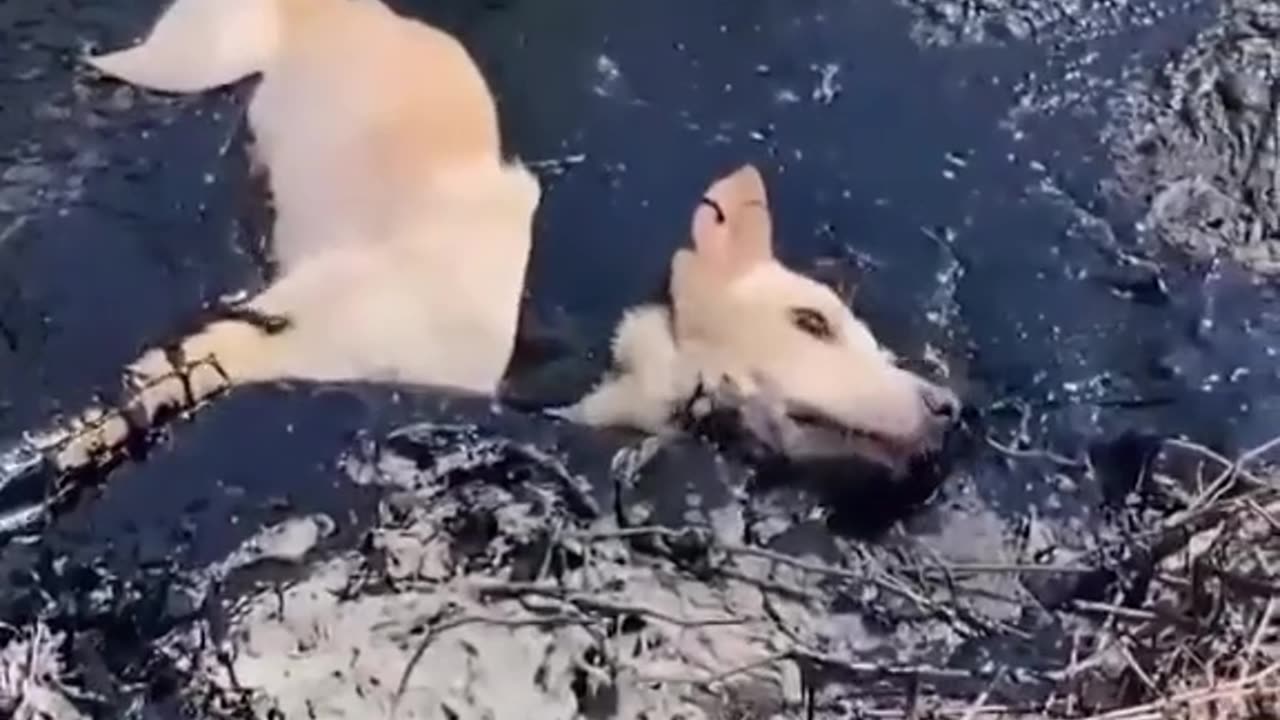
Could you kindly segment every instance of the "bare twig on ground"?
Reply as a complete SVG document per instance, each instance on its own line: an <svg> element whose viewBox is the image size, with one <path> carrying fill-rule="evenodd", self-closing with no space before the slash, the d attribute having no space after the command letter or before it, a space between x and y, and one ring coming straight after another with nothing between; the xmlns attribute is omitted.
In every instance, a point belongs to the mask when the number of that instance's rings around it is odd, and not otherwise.
<svg viewBox="0 0 1280 720"><path fill-rule="evenodd" d="M468 615L439 623L428 628L422 640L418 645L402 673L392 699L392 709L390 714L393 718L406 690L413 671L432 643L447 631L468 625L481 624L513 628L526 627L552 627L587 623L591 620L578 615L561 614L522 618L511 618Z"/></svg>
<svg viewBox="0 0 1280 720"><path fill-rule="evenodd" d="M634 615L640 617L647 617L681 627L700 627L720 625L739 625L763 620L759 618L725 616L701 618L683 618L658 610L639 605L615 602L589 593L569 591L557 585L545 583L486 581L471 584L471 588L482 596L490 595L503 596L536 595L555 599L574 606L583 611L596 611L618 616Z"/></svg>
<svg viewBox="0 0 1280 720"><path fill-rule="evenodd" d="M793 659L793 651L788 650L775 653L760 659L734 667L724 671L712 674L704 678L644 675L640 678L644 682L679 684L691 684L710 688L731 678L766 666Z"/></svg>
<svg viewBox="0 0 1280 720"><path fill-rule="evenodd" d="M1179 708L1202 706L1217 701L1227 699L1242 699L1259 695L1273 695L1280 692L1280 687L1264 684L1275 675L1280 665L1273 665L1246 678L1216 687L1211 687L1177 693L1150 703L1138 705L1090 716L1084 720L1162 720L1169 712Z"/></svg>
<svg viewBox="0 0 1280 720"><path fill-rule="evenodd" d="M1003 632L1027 638L1026 633L1005 623L981 620L964 611L962 607L940 604L920 594L864 556L861 569L840 568L823 562L803 559L763 548L717 541L709 529L694 527L672 528L661 526L644 526L618 530L576 533L570 537L585 542L643 537L658 537L669 540L692 540L710 549L715 549L731 555L755 557L805 572L857 583L869 583L887 592L903 598L929 612L947 617L957 623L971 626L983 633ZM1058 569L1026 565L982 564L973 565L953 564L944 568L919 566L939 574L949 571L955 573L977 573L1054 572ZM1092 572L1092 568L1069 566L1061 569L1063 574L1077 574Z"/></svg>
<svg viewBox="0 0 1280 720"><path fill-rule="evenodd" d="M1079 469L1087 467L1087 461L1067 457L1047 449L1021 449L1008 445L988 436L985 441L987 445L1004 455L1013 459L1034 460L1046 460L1061 469Z"/></svg>
<svg viewBox="0 0 1280 720"><path fill-rule="evenodd" d="M966 710L960 720L974 720L985 706L995 686L1004 677L1004 670L1002 667L1001 670L995 673L987 685L974 701L972 705Z"/></svg>

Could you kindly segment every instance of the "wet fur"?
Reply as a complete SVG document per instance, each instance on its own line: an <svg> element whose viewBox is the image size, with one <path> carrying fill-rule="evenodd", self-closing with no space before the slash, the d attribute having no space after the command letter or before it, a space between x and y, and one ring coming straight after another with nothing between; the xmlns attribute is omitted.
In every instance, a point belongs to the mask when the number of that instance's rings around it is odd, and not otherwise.
<svg viewBox="0 0 1280 720"><path fill-rule="evenodd" d="M629 427L656 434L677 430L677 417L694 394L710 392L746 409L745 420L788 455L823 454L809 420L847 441L858 452L892 464L932 450L959 415L960 403L952 392L897 366L893 356L829 287L790 269L776 259L773 249L772 217L762 176L748 165L712 183L693 215L692 246L677 251L672 261L667 304L645 304L626 311L611 342L614 368L592 391L559 414L590 425Z"/></svg>
<svg viewBox="0 0 1280 720"><path fill-rule="evenodd" d="M287 380L340 381L394 381L493 394L511 357L539 190L538 181L520 165L503 161L493 96L467 51L452 37L424 23L398 15L375 0L177 0L138 46L88 59L101 72L142 87L169 92L196 92L262 74L248 109L254 163L266 174L277 214L270 249L278 275L263 293L179 343L185 357L213 357L231 384ZM144 356L136 365L155 364Z"/></svg>

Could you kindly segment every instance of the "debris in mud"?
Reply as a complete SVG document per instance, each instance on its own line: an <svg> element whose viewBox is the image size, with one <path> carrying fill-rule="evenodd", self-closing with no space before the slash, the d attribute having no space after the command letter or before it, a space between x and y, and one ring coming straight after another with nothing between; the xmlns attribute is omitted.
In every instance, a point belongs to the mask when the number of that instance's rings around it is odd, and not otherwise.
<svg viewBox="0 0 1280 720"><path fill-rule="evenodd" d="M1115 720L1164 717L1237 718L1275 716L1280 698L1280 657L1275 614L1280 597L1280 520L1280 489L1273 473L1260 475L1254 465L1280 445L1278 438L1231 460L1201 446L1180 441L1168 441L1144 480L1147 494L1161 497L1166 509L1153 523L1129 528L1126 533L1132 545L1131 560L1116 569L1117 585L1093 594L1096 599L1078 598L1070 606L1094 621L1088 647L1073 648L1071 664L1064 673L1072 708L1086 703L1109 712L1099 716ZM1192 467L1193 484L1176 481L1171 473L1185 474ZM1099 702L1116 705L1112 708L1098 707Z"/></svg>
<svg viewBox="0 0 1280 720"><path fill-rule="evenodd" d="M1279 687L1280 491L1263 465L1276 441L1231 460L1188 442L1152 439L1111 502L1105 532L1085 538L1049 518L1035 520L1018 539L958 479L936 504L869 543L823 533L824 544L805 539L810 522L742 474L707 473L718 494L667 492L676 507L638 515L633 508L668 439L613 464L613 501L598 503L562 461L472 428L424 424L403 429L341 464L354 482L384 491L377 522L343 546L318 545L335 521L307 515L265 529L223 560L201 569L138 568L148 581L110 578L65 556L31 563L18 576L35 592L5 591L6 618L30 618L4 635L4 702L46 702L45 689L13 673L13 659L42 658L45 679L86 678L102 714L163 703L207 718L333 717L778 717L1100 717L1140 720L1176 710L1193 719L1270 708ZM46 554L37 545L10 545L0 557L12 568L17 556ZM76 600L71 580L92 586L101 606ZM130 618L126 627L102 622L105 617Z"/></svg>
<svg viewBox="0 0 1280 720"><path fill-rule="evenodd" d="M395 717L724 717L732 711L759 718L799 708L832 677L876 687L894 686L910 675L964 685L975 671L934 667L893 644L903 631L875 630L853 611L828 613L834 598L849 592L854 607L870 601L888 615L940 618L936 628L918 627L907 634L924 654L955 647L976 629L1000 624L924 597L862 552L844 568L741 542L746 519L733 501L718 509L738 521L678 526L626 526L627 511L604 517L582 503L556 463L475 437L459 445L456 428L421 426L396 433L370 467L351 460L346 466L359 481L397 489L384 501L383 516L359 550L318 561L303 579L253 590L230 605L225 641L211 648L204 640L210 632L195 625L171 633L160 646L190 669L193 692L206 711L234 696L258 717L294 716L355 717L395 711ZM620 484L641 470L620 464ZM952 631L951 621L973 628Z"/></svg>
<svg viewBox="0 0 1280 720"><path fill-rule="evenodd" d="M17 720L81 720L87 717L73 704L69 696L72 692L63 684L66 667L60 651L66 639L66 633L53 631L42 622L20 629L0 625L0 632L8 636L0 652L0 716Z"/></svg>
<svg viewBox="0 0 1280 720"><path fill-rule="evenodd" d="M941 46L1010 41L1086 41L1110 35L1129 27L1153 24L1166 14L1177 10L1179 2L1119 2L1109 0L900 0L917 16L913 34L919 43Z"/></svg>
<svg viewBox="0 0 1280 720"><path fill-rule="evenodd" d="M1144 229L1197 258L1230 258L1265 276L1280 274L1280 126L1276 121L1280 96L1280 3L1233 0L1224 3L1218 22L1200 34L1190 48L1164 68L1150 86L1138 85L1114 103L1115 120L1109 134L1117 164L1116 192L1145 210Z"/></svg>
<svg viewBox="0 0 1280 720"><path fill-rule="evenodd" d="M295 564L302 562L305 556L315 548L320 540L332 534L336 528L335 522L326 515L315 515L290 520L283 523L266 528L229 557L223 565L223 573L258 565L274 563Z"/></svg>

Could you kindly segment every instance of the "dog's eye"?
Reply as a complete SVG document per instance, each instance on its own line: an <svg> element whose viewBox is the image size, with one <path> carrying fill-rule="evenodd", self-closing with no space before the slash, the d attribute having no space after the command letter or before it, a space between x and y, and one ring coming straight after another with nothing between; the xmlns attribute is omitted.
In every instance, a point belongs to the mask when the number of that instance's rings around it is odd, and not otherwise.
<svg viewBox="0 0 1280 720"><path fill-rule="evenodd" d="M795 308L791 310L792 323L795 327L818 340L829 342L834 340L834 333L828 321L823 314L816 310L809 308Z"/></svg>

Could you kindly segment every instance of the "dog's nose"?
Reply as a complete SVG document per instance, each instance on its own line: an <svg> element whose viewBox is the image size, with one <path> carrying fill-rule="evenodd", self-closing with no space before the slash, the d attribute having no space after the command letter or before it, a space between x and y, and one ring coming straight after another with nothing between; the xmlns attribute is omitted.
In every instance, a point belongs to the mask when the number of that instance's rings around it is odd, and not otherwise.
<svg viewBox="0 0 1280 720"><path fill-rule="evenodd" d="M923 403L936 420L951 424L959 420L962 408L962 404L957 396L950 389L926 384L922 390Z"/></svg>

